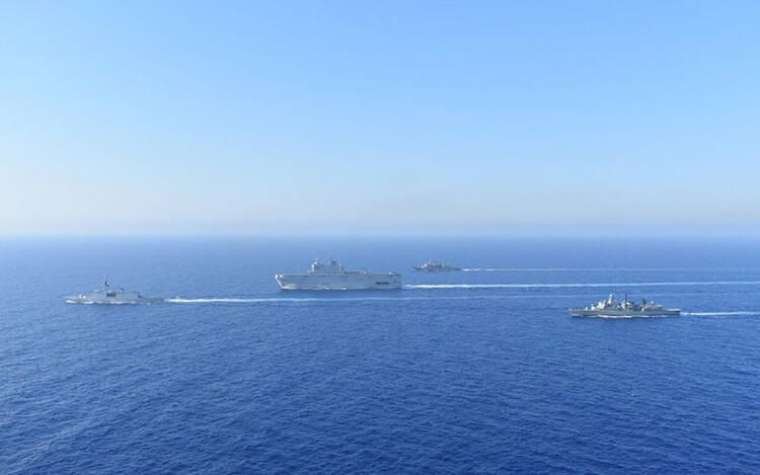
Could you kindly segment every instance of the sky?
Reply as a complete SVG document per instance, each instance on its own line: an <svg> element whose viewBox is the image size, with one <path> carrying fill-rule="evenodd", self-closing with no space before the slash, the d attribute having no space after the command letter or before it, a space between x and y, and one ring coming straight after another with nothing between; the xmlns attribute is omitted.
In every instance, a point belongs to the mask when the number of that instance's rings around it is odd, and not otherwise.
<svg viewBox="0 0 760 475"><path fill-rule="evenodd" d="M5 0L0 9L0 235L53 234L284 234L397 233L466 234L641 232L760 232L760 1L384 1L218 1L39 1Z"/></svg>

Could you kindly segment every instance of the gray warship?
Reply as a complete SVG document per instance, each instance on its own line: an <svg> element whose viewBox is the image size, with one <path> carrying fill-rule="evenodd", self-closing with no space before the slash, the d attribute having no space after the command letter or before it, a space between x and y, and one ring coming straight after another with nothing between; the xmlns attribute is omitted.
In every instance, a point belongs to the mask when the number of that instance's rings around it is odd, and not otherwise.
<svg viewBox="0 0 760 475"><path fill-rule="evenodd" d="M402 285L401 274L390 272L379 273L363 271L347 271L336 261L332 259L324 263L317 259L311 265L308 271L304 273L275 273L275 279L282 290L355 290L400 289Z"/></svg>
<svg viewBox="0 0 760 475"><path fill-rule="evenodd" d="M89 293L73 295L65 298L65 303L72 304L136 304L157 303L162 299L151 298L142 296L139 292L127 290L117 287L112 287L107 279L105 280L103 288Z"/></svg>
<svg viewBox="0 0 760 475"><path fill-rule="evenodd" d="M670 308L666 308L659 304L644 299L639 303L635 303L628 300L627 296L620 302L616 301L613 294L610 294L606 300L602 300L593 305L581 308L573 308L569 309L569 313L575 317L606 316L677 316L681 314L680 309Z"/></svg>
<svg viewBox="0 0 760 475"><path fill-rule="evenodd" d="M458 267L447 264L443 262L430 260L418 266L414 266L414 270L420 272L427 272L431 273L442 272L446 272L461 271L462 269Z"/></svg>

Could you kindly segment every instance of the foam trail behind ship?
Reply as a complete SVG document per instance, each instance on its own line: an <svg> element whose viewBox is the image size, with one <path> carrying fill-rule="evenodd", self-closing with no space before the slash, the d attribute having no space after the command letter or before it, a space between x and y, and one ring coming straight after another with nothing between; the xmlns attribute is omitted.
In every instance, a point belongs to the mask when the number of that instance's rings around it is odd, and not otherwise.
<svg viewBox="0 0 760 475"><path fill-rule="evenodd" d="M324 302L347 303L354 303L384 301L416 301L449 300L492 299L505 299L514 297L515 296L493 295L488 296L478 295L473 296L438 296L434 297L420 296L409 296L401 297L397 296L379 297L281 297L245 298L212 297L202 298L191 298L177 297L164 299L163 302L170 304L251 304L274 303L317 303Z"/></svg>
<svg viewBox="0 0 760 475"><path fill-rule="evenodd" d="M215 297L201 298L190 298L177 297L164 299L164 302L172 304L245 304L268 303L297 303L320 302L329 302L375 300L381 300L379 299L367 298L363 299L359 298L320 298L316 297L292 298L285 297L241 298Z"/></svg>
<svg viewBox="0 0 760 475"><path fill-rule="evenodd" d="M592 315L575 318L590 319L620 319L624 320L631 319L673 318L690 317L706 318L711 317L715 318L724 317L753 317L755 316L760 317L760 311L726 311L724 312L683 312L679 315Z"/></svg>
<svg viewBox="0 0 760 475"><path fill-rule="evenodd" d="M650 282L628 283L523 283L473 284L463 283L441 284L410 284L403 287L406 289L497 289L502 288L507 289L512 288L519 289L542 288L608 288L612 289L626 287L657 287L680 286L721 286L744 285L760 285L760 281L682 281L680 282Z"/></svg>
<svg viewBox="0 0 760 475"><path fill-rule="evenodd" d="M619 320L642 319L652 319L675 318L680 318L680 315L587 315L589 316L576 317L574 318L585 319L602 319Z"/></svg>
<svg viewBox="0 0 760 475"><path fill-rule="evenodd" d="M224 297L192 298L177 297L164 299L164 303L173 304L252 304L285 303L320 303L334 302L355 303L377 301L417 301L440 300L459 300L505 298L508 296L481 296L463 297L459 296L439 297L434 298L430 297L349 297L339 298L305 297L301 298L279 297L246 298ZM726 311L682 312L680 317L714 318L727 317L760 317L760 310L755 311ZM678 318L678 315L651 315L617 316L595 315L580 318L601 319L619 319ZM562 297L573 297L568 294Z"/></svg>
<svg viewBox="0 0 760 475"><path fill-rule="evenodd" d="M606 267L589 267L585 268L565 267L518 267L510 268L488 267L482 267L478 268L462 268L461 272L613 272L617 273L622 272L674 272L679 271L688 272L698 270L726 270L731 268L709 267L700 268L680 267L624 267L626 268L616 267L612 268Z"/></svg>
<svg viewBox="0 0 760 475"><path fill-rule="evenodd" d="M682 316L703 317L719 317L742 316L760 316L760 311L727 311L723 312L682 312Z"/></svg>
<svg viewBox="0 0 760 475"><path fill-rule="evenodd" d="M220 297L198 298L189 298L175 297L163 300L167 303L180 304L200 304L223 303L260 303L278 301L287 300L289 299L261 298L228 298Z"/></svg>
<svg viewBox="0 0 760 475"><path fill-rule="evenodd" d="M582 271L605 270L610 270L608 269L603 269L591 268L587 269L579 268L462 268L461 272L557 272Z"/></svg>

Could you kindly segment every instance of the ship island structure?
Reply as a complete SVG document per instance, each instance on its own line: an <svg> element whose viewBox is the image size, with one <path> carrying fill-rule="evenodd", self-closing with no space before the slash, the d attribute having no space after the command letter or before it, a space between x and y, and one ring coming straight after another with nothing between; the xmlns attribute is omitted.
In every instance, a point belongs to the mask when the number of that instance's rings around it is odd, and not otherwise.
<svg viewBox="0 0 760 475"><path fill-rule="evenodd" d="M282 290L385 290L400 289L402 285L402 279L400 274L393 272L380 273L364 271L349 271L344 269L342 265L333 259L323 262L318 259L312 263L307 272L301 273L275 273L275 279Z"/></svg>
<svg viewBox="0 0 760 475"><path fill-rule="evenodd" d="M600 301L593 305L581 308L573 308L569 309L569 313L575 317L606 316L677 316L681 314L680 309L672 308L667 308L651 301L643 300L639 303L630 302L627 296L620 302L616 301L613 294L610 294L607 299Z"/></svg>

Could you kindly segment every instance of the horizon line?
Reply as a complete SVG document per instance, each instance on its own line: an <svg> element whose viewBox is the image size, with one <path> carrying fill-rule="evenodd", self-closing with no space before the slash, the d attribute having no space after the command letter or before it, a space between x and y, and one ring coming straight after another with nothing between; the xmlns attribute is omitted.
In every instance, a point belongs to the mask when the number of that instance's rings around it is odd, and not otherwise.
<svg viewBox="0 0 760 475"><path fill-rule="evenodd" d="M61 233L47 232L34 232L0 233L0 240L35 239L174 239L182 240L211 239L350 239L354 238L365 239L515 239L523 240L527 239L622 240L631 239L654 240L694 239L717 240L729 239L734 240L760 240L760 230L744 231L702 232L692 231L640 232L636 233L616 232L566 232L560 231L542 232L532 231L493 232L437 232L403 231L390 232L386 231L326 232L218 232L214 233L192 232L99 232L87 233L65 232Z"/></svg>

